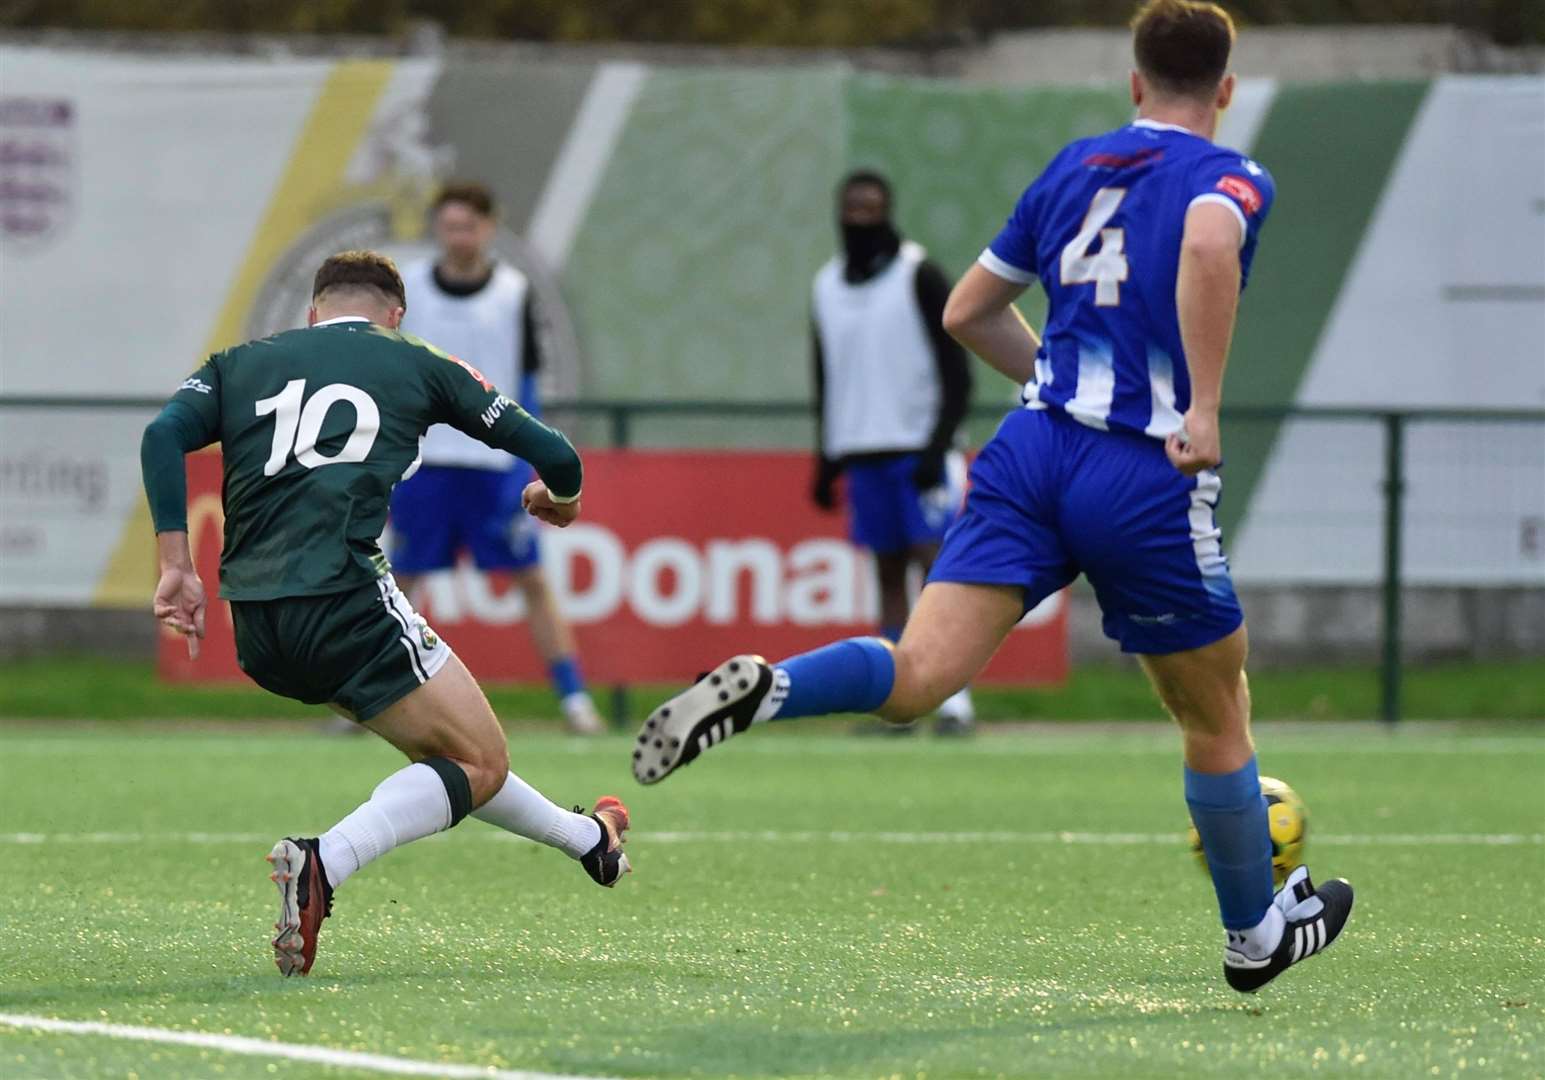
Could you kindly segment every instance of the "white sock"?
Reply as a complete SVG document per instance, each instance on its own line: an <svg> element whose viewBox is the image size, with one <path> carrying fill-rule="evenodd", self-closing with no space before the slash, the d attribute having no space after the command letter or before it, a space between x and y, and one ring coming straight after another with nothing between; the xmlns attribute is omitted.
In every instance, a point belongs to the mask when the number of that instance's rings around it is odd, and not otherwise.
<svg viewBox="0 0 1545 1080"><path fill-rule="evenodd" d="M473 817L516 834L559 849L577 859L591 851L600 840L600 826L589 816L562 809L510 771L501 789L486 803L472 812Z"/></svg>
<svg viewBox="0 0 1545 1080"><path fill-rule="evenodd" d="M451 805L445 786L438 773L428 765L414 763L389 776L376 787L370 799L336 824L319 838L321 860L330 884L335 888L360 868L396 847L446 829L451 825Z"/></svg>
<svg viewBox="0 0 1545 1080"><path fill-rule="evenodd" d="M1227 931L1227 946L1254 960L1261 960L1270 956L1280 944L1285 928L1285 917L1281 909L1274 903L1267 910L1261 921L1254 927L1241 931Z"/></svg>
<svg viewBox="0 0 1545 1080"><path fill-rule="evenodd" d="M790 677L784 668L774 668L773 684L753 715L752 723L761 723L776 717L790 692Z"/></svg>
<svg viewBox="0 0 1545 1080"><path fill-rule="evenodd" d="M966 723L972 723L975 719L974 703L969 688L963 688L945 700L937 710L940 715L952 717Z"/></svg>

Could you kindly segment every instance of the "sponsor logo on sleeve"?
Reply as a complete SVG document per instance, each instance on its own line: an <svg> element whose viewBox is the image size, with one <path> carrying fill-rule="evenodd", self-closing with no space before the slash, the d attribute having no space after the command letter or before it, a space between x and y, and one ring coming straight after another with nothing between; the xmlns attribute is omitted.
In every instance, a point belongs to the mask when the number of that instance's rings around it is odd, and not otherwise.
<svg viewBox="0 0 1545 1080"><path fill-rule="evenodd" d="M447 355L447 359L463 368L467 372L488 391L494 391L494 386L479 370L458 357L451 355Z"/></svg>
<svg viewBox="0 0 1545 1080"><path fill-rule="evenodd" d="M1263 199L1258 189L1248 180L1242 177L1231 175L1225 175L1216 183L1216 188L1240 204L1247 214L1253 215L1259 212L1263 205Z"/></svg>
<svg viewBox="0 0 1545 1080"><path fill-rule="evenodd" d="M516 405L515 401L501 393L496 398L494 402L480 415L485 427L492 428L500 416L509 408Z"/></svg>
<svg viewBox="0 0 1545 1080"><path fill-rule="evenodd" d="M1090 168L1117 170L1136 168L1155 164L1163 159L1164 151L1160 148L1145 148L1130 154L1100 152L1089 155L1083 159L1083 165Z"/></svg>
<svg viewBox="0 0 1545 1080"><path fill-rule="evenodd" d="M180 384L179 392L184 390L191 391L206 395L212 393L212 386L195 377L189 377Z"/></svg>

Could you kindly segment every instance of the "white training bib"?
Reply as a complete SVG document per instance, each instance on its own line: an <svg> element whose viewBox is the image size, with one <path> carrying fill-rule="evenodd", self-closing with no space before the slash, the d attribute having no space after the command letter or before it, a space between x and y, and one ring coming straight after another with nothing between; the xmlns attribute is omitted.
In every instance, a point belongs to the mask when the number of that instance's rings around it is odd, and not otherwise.
<svg viewBox="0 0 1545 1080"><path fill-rule="evenodd" d="M942 397L934 351L916 296L916 273L927 254L921 246L907 240L891 263L875 278L853 285L843 278L844 258L836 256L817 273L813 288L813 311L824 363L824 452L829 458L864 452L922 449L928 444L938 417Z"/></svg>
<svg viewBox="0 0 1545 1080"><path fill-rule="evenodd" d="M460 297L444 293L434 281L432 260L424 260L407 265L402 271L408 309L401 328L477 368L500 390L513 397L519 396L524 347L524 319L529 283L524 275L504 262L496 263L490 283L471 296ZM513 460L506 452L489 447L447 425L433 425L422 443L423 464L499 469L509 468Z"/></svg>

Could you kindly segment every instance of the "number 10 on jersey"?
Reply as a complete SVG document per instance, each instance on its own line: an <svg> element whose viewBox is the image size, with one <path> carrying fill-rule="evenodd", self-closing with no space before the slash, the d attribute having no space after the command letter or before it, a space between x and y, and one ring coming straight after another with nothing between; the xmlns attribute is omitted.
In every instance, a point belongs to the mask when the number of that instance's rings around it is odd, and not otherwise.
<svg viewBox="0 0 1545 1080"><path fill-rule="evenodd" d="M363 389L339 382L324 386L304 402L305 380L297 379L288 382L279 394L257 401L255 405L258 417L275 414L275 428L271 452L264 468L264 476L274 476L283 469L292 450L298 463L312 469L331 464L364 461L373 445L381 426L378 405ZM315 446L330 407L339 402L348 402L355 410L355 425L342 448L332 456L322 455Z"/></svg>
<svg viewBox="0 0 1545 1080"><path fill-rule="evenodd" d="M1118 306L1120 301L1120 284L1128 279L1128 262L1124 253L1125 229L1105 227L1117 211L1126 194L1125 188L1101 188L1094 194L1079 233L1062 249L1060 264L1060 278L1063 285L1095 283L1095 301L1098 306ZM1089 252L1098 235L1100 247L1099 252Z"/></svg>

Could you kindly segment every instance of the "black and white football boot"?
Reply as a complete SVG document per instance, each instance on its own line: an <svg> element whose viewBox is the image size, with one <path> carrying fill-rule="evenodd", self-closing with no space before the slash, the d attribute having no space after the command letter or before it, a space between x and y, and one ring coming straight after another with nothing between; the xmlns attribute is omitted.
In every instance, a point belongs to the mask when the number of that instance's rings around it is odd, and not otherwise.
<svg viewBox="0 0 1545 1080"><path fill-rule="evenodd" d="M695 760L701 753L748 729L763 702L774 689L774 671L761 656L741 655L729 659L653 711L638 734L632 762L634 776L641 784L654 784L681 767Z"/></svg>
<svg viewBox="0 0 1545 1080"><path fill-rule="evenodd" d="M1284 917L1284 929L1279 945L1269 957L1253 959L1240 949L1241 935L1229 931L1224 958L1224 974L1229 985L1238 992L1251 993L1261 988L1288 968L1325 950L1339 936L1351 913L1354 897L1352 886L1344 879L1334 879L1317 888L1310 880L1307 867L1301 865L1292 872L1272 902Z"/></svg>

